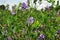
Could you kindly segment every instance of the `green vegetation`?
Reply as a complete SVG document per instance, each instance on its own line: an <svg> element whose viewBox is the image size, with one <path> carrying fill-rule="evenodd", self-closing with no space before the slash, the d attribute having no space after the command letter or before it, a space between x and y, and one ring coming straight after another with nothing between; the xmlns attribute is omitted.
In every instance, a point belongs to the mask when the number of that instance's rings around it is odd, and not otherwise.
<svg viewBox="0 0 60 40"><path fill-rule="evenodd" d="M44 11L40 10L42 11L38 11L34 9L30 8L27 10L22 10L24 11L19 10L15 10L15 14L14 15L10 14L10 11L6 10L4 10L0 9L0 40L6 40L6 39L8 36L12 37L13 40L27 40L29 38L32 40L38 40L38 36L41 34L44 34L45 36L44 40L60 40L60 38L56 36L56 31L60 29L60 9L56 9L59 7L55 8L51 8ZM27 18L30 18L28 17L33 17L34 21L32 24L27 24L26 21L27 23ZM7 32L4 32L5 31Z"/></svg>

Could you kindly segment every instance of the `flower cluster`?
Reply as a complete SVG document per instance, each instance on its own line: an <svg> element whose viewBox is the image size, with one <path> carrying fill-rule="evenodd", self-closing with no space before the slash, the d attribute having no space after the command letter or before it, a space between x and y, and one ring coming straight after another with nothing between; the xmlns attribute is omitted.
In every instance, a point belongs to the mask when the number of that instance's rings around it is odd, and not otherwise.
<svg viewBox="0 0 60 40"><path fill-rule="evenodd" d="M40 34L38 38L38 40L43 40L44 39L44 35L42 34Z"/></svg>
<svg viewBox="0 0 60 40"><path fill-rule="evenodd" d="M13 10L9 12L12 14L13 16L15 13Z"/></svg>
<svg viewBox="0 0 60 40"><path fill-rule="evenodd" d="M23 2L21 8L22 9L28 9L28 8L27 4Z"/></svg>
<svg viewBox="0 0 60 40"><path fill-rule="evenodd" d="M33 21L33 17L29 17L27 20L27 24L33 23L34 19Z"/></svg>
<svg viewBox="0 0 60 40"><path fill-rule="evenodd" d="M60 30L57 30L56 33L59 34L60 34Z"/></svg>
<svg viewBox="0 0 60 40"><path fill-rule="evenodd" d="M28 7L27 4L24 2L23 2L20 8L21 10L26 9L27 11ZM12 8L10 12L13 16L15 13L13 9ZM13 7L13 6L12 5L12 7Z"/></svg>
<svg viewBox="0 0 60 40"><path fill-rule="evenodd" d="M13 39L9 36L5 39L7 40L11 40Z"/></svg>

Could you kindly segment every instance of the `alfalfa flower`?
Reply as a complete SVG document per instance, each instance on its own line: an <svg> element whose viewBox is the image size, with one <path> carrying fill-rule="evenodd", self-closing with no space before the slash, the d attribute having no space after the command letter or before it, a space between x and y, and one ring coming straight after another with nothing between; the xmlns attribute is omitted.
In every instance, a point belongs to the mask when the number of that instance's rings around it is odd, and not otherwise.
<svg viewBox="0 0 60 40"><path fill-rule="evenodd" d="M56 33L56 37L59 38L60 36L60 30L57 30Z"/></svg>
<svg viewBox="0 0 60 40"><path fill-rule="evenodd" d="M39 5L38 6L36 9L38 10L42 10L42 8L44 12L45 11L47 7L48 9L52 4L44 0L41 1L43 2Z"/></svg>
<svg viewBox="0 0 60 40"><path fill-rule="evenodd" d="M13 39L9 36L5 39L7 40L11 40Z"/></svg>
<svg viewBox="0 0 60 40"><path fill-rule="evenodd" d="M60 34L60 30L57 30L56 33L59 34Z"/></svg>
<svg viewBox="0 0 60 40"><path fill-rule="evenodd" d="M12 14L13 16L15 13L13 10L9 12Z"/></svg>
<svg viewBox="0 0 60 40"><path fill-rule="evenodd" d="M33 23L34 19L33 21L33 17L29 17L27 20L27 24Z"/></svg>
<svg viewBox="0 0 60 40"><path fill-rule="evenodd" d="M24 2L23 1L21 8L22 9L28 9L28 7L26 3Z"/></svg>
<svg viewBox="0 0 60 40"><path fill-rule="evenodd" d="M44 39L44 35L42 34L41 34L38 36L38 40L43 40Z"/></svg>
<svg viewBox="0 0 60 40"><path fill-rule="evenodd" d="M7 31L8 30L4 30L2 34L5 35Z"/></svg>

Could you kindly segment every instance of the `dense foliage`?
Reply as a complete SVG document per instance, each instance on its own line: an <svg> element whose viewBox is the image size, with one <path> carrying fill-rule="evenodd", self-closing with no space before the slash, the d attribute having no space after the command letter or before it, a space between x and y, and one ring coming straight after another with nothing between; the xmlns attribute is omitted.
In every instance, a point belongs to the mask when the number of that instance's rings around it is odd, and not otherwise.
<svg viewBox="0 0 60 40"><path fill-rule="evenodd" d="M0 9L0 40L6 40L6 39L9 40L10 39L10 40L38 40L38 38L40 34L44 34L44 40L60 40L60 33L58 34L56 33L57 30L60 30L60 8L59 8L60 6L57 6L56 8L50 7L49 9L47 9L45 11L42 11L42 10L38 11L37 10L29 7L28 7L29 9L26 10L26 9L23 9L23 10L14 9L15 14L11 14L9 10ZM32 17L32 20L29 21L32 21L30 24L26 22L28 21L28 19L30 19L30 17ZM33 20L33 21L32 20Z"/></svg>

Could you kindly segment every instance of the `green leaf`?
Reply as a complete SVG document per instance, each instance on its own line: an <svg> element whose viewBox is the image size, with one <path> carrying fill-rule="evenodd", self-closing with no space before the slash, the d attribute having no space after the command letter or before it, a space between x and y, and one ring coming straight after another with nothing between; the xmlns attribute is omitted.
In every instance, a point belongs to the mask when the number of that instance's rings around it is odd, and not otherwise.
<svg viewBox="0 0 60 40"><path fill-rule="evenodd" d="M32 26L36 28L37 28L39 24L38 20L37 22L36 20Z"/></svg>
<svg viewBox="0 0 60 40"><path fill-rule="evenodd" d="M59 21L60 19L60 17L56 17L56 21Z"/></svg>

